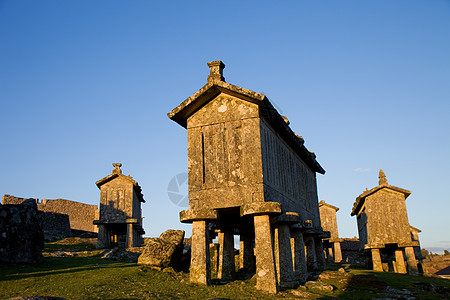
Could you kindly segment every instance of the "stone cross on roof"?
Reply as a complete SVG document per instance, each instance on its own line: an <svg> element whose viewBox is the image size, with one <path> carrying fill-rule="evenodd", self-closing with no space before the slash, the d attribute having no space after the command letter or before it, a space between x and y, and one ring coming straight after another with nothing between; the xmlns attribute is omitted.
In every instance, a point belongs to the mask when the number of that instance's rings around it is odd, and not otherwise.
<svg viewBox="0 0 450 300"><path fill-rule="evenodd" d="M225 79L223 76L223 69L225 68L225 64L222 61L218 60L216 61L208 62L207 64L210 68L210 75L208 75L208 83L214 81L224 81L225 83Z"/></svg>
<svg viewBox="0 0 450 300"><path fill-rule="evenodd" d="M388 184L388 182L386 178L386 176L382 169L380 169L379 176L379 185Z"/></svg>
<svg viewBox="0 0 450 300"><path fill-rule="evenodd" d="M115 169L112 170L113 174L122 174L122 170L119 168L123 165L120 163L115 163L111 164L113 165Z"/></svg>

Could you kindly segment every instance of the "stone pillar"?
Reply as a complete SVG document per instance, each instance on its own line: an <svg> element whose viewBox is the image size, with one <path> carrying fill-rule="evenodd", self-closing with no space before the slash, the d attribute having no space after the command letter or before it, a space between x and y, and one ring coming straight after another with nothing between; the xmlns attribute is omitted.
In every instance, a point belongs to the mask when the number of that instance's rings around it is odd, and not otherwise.
<svg viewBox="0 0 450 300"><path fill-rule="evenodd" d="M342 254L340 244L340 242L334 242L333 244L334 252L334 262L336 263L340 263L342 260Z"/></svg>
<svg viewBox="0 0 450 300"><path fill-rule="evenodd" d="M190 282L207 285L210 284L211 275L210 272L209 241L207 226L207 222L203 220L198 221L193 221L192 229L191 252L190 278Z"/></svg>
<svg viewBox="0 0 450 300"><path fill-rule="evenodd" d="M235 269L234 248L234 243L233 232L230 230L225 230L218 233L219 251L218 279L228 280L232 280L234 276Z"/></svg>
<svg viewBox="0 0 450 300"><path fill-rule="evenodd" d="M306 282L307 278L307 268L305 252L305 246L303 238L303 233L297 230L292 232L291 244L293 256L293 261L294 275L297 280L301 282Z"/></svg>
<svg viewBox="0 0 450 300"><path fill-rule="evenodd" d="M127 248L132 248L133 246L134 237L133 234L133 223L127 223L127 227L126 244Z"/></svg>
<svg viewBox="0 0 450 300"><path fill-rule="evenodd" d="M408 273L412 275L414 274L418 274L419 273L418 268L417 260L416 260L414 251L413 247L405 247L405 252L407 263L408 269Z"/></svg>
<svg viewBox="0 0 450 300"><path fill-rule="evenodd" d="M325 259L323 246L322 239L320 238L316 238L315 241L315 247L317 263L317 267L320 271L325 270L326 266L326 262Z"/></svg>
<svg viewBox="0 0 450 300"><path fill-rule="evenodd" d="M372 262L373 266L373 270L376 271L383 272L383 268L380 254L379 249L375 248L374 248L372 249L371 250Z"/></svg>
<svg viewBox="0 0 450 300"><path fill-rule="evenodd" d="M107 229L106 229L105 225L98 225L98 233L97 246L96 244L97 249L102 249L111 247L110 246L110 239L108 235Z"/></svg>
<svg viewBox="0 0 450 300"><path fill-rule="evenodd" d="M275 228L274 233L274 237L275 259L277 270L277 278L280 286L286 287L290 287L296 284L294 277L292 259L292 255L290 241L290 236L289 225L285 224L280 224Z"/></svg>
<svg viewBox="0 0 450 300"><path fill-rule="evenodd" d="M395 261L397 272L397 273L406 274L406 267L405 265L403 252L400 248L400 250L395 250Z"/></svg>
<svg viewBox="0 0 450 300"><path fill-rule="evenodd" d="M210 243L210 258L211 274L211 278L217 278L218 273L219 253L219 245L215 243Z"/></svg>
<svg viewBox="0 0 450 300"><path fill-rule="evenodd" d="M278 289L277 279L273 248L272 235L269 215L254 215L255 239L256 270L256 288L271 293L277 293Z"/></svg>
<svg viewBox="0 0 450 300"><path fill-rule="evenodd" d="M332 261L334 260L333 248L331 246L326 249L327 251L327 261L331 262Z"/></svg>
<svg viewBox="0 0 450 300"><path fill-rule="evenodd" d="M239 264L239 268L243 270L245 272L253 272L254 270L255 264L255 260L253 242L251 238L247 235L241 234L240 237L240 249Z"/></svg>
<svg viewBox="0 0 450 300"><path fill-rule="evenodd" d="M318 269L317 265L317 261L315 247L314 239L312 238L308 238L306 242L306 255L307 269L309 272L314 271L315 271Z"/></svg>

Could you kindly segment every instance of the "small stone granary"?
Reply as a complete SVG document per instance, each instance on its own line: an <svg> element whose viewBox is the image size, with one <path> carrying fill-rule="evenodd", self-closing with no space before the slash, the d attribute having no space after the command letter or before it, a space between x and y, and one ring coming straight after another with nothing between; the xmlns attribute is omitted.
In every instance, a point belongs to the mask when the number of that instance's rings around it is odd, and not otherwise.
<svg viewBox="0 0 450 300"><path fill-rule="evenodd" d="M223 75L224 64L220 61L208 62L210 73L207 84L169 113L168 117L187 129L188 147L189 209L179 213L181 222L193 223L192 237L190 281L209 285L211 277L210 243L217 235L219 244L218 277L223 280L232 280L235 274L234 235L240 235L241 266L245 272L256 273L258 289L276 293L280 286L291 286L306 281L308 271L312 272L324 269L325 261L322 243L323 232L320 222L317 194L316 173L325 174L324 170L316 160L316 155L305 148L303 138L292 131L286 118L279 115L266 96L225 82Z"/></svg>
<svg viewBox="0 0 450 300"><path fill-rule="evenodd" d="M96 182L96 184L100 190L100 215L99 220L95 220L94 224L98 226L98 237L97 248L106 248L117 245L122 245L128 247L140 247L143 241L142 235L145 233L142 226L141 209L141 203L145 202L139 185L130 175L126 176L122 174L121 163L113 163L114 168L111 174Z"/></svg>
<svg viewBox="0 0 450 300"><path fill-rule="evenodd" d="M338 263L342 261L342 257L341 248L340 242L343 240L339 238L336 213L340 209L334 206L327 203L322 199L319 203L319 208L321 223L323 230L330 232L330 237L323 239L324 248L327 255L327 259Z"/></svg>
<svg viewBox="0 0 450 300"><path fill-rule="evenodd" d="M357 217L357 222L359 234L359 238L364 250L370 251L373 270L378 271L393 271L399 273L406 273L415 274L422 272L421 263L420 247L417 233L421 231L409 224L407 213L405 200L411 193L410 191L397 187L388 184L386 177L383 171L380 168L379 177L379 185L371 190L367 190L356 198L351 215Z"/></svg>

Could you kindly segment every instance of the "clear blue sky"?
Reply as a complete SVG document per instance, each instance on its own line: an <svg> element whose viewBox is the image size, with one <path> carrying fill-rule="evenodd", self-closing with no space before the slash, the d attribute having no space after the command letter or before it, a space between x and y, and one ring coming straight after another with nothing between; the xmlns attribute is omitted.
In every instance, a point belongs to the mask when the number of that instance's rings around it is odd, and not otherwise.
<svg viewBox="0 0 450 300"><path fill-rule="evenodd" d="M450 249L450 198L448 188L450 184L450 0L349 1L82 1L13 0L0 2L0 163L0 194L52 199L64 198L97 205L100 194L94 182L111 173L113 162L122 162L124 173L132 175L141 185L147 202L143 206L147 236L156 236L168 228L186 229L190 236L190 226L179 223L178 212L183 209L169 201L167 190L171 177L187 171L186 130L166 117L168 112L204 85L209 71L206 62L221 59L226 65L224 76L227 82L267 95L282 114L289 118L293 130L304 137L306 146L317 154L317 159L328 173L318 176L319 198L339 207L338 222L341 237L357 236L356 220L350 214L354 200L363 190L378 185L378 168L383 168L390 184L413 191L406 203L411 225L421 228L421 245L429 250Z"/></svg>

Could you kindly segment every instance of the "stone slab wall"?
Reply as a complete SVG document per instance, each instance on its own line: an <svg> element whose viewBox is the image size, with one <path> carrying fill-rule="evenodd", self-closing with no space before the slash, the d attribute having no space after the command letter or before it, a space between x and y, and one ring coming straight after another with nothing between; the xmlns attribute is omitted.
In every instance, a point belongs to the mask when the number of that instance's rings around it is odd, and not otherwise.
<svg viewBox="0 0 450 300"><path fill-rule="evenodd" d="M288 211L297 212L303 220L312 220L314 227L321 227L318 207L318 203L316 179L316 173L310 169L294 151L279 137L274 129L262 119L261 121L261 128L262 160L264 176L264 192L267 199L281 203L284 210Z"/></svg>
<svg viewBox="0 0 450 300"><path fill-rule="evenodd" d="M187 122L188 140L189 203L192 210L198 204L198 208L205 207L210 209L240 206L244 204L256 201L264 201L263 194L263 184L259 130L259 117L257 105L229 95L220 94L190 117Z"/></svg>
<svg viewBox="0 0 450 300"><path fill-rule="evenodd" d="M365 206L365 212L367 215L367 243L366 247L372 248L381 248L390 243L397 243L400 247L411 244L412 240L411 238L410 227L408 220L405 201L405 197L402 193L386 189L382 189L366 198ZM366 239L359 237L362 241Z"/></svg>
<svg viewBox="0 0 450 300"><path fill-rule="evenodd" d="M41 223L41 215L37 209L34 199L30 199L20 204L12 204L4 205L0 204L0 261L10 263L35 263L42 260L42 252L44 245L44 238Z"/></svg>
<svg viewBox="0 0 450 300"><path fill-rule="evenodd" d="M70 230L82 232L97 232L98 230L97 226L93 225L94 220L98 219L98 210L97 205L91 205L69 200L61 199L49 200L43 199L41 203L39 203L38 199L33 199L37 205L38 210L44 213L43 220L43 228L47 231L57 231L63 234L67 234L67 230ZM25 201L27 199L5 194L2 198L2 204L19 204ZM69 220L69 226L67 223Z"/></svg>
<svg viewBox="0 0 450 300"><path fill-rule="evenodd" d="M91 205L69 200L61 199L49 200L43 199L41 203L37 205L39 210L44 212L64 214L69 216L70 224L70 228L74 230L90 232L98 232L97 226L93 225L94 220L98 219L98 212L97 205Z"/></svg>

